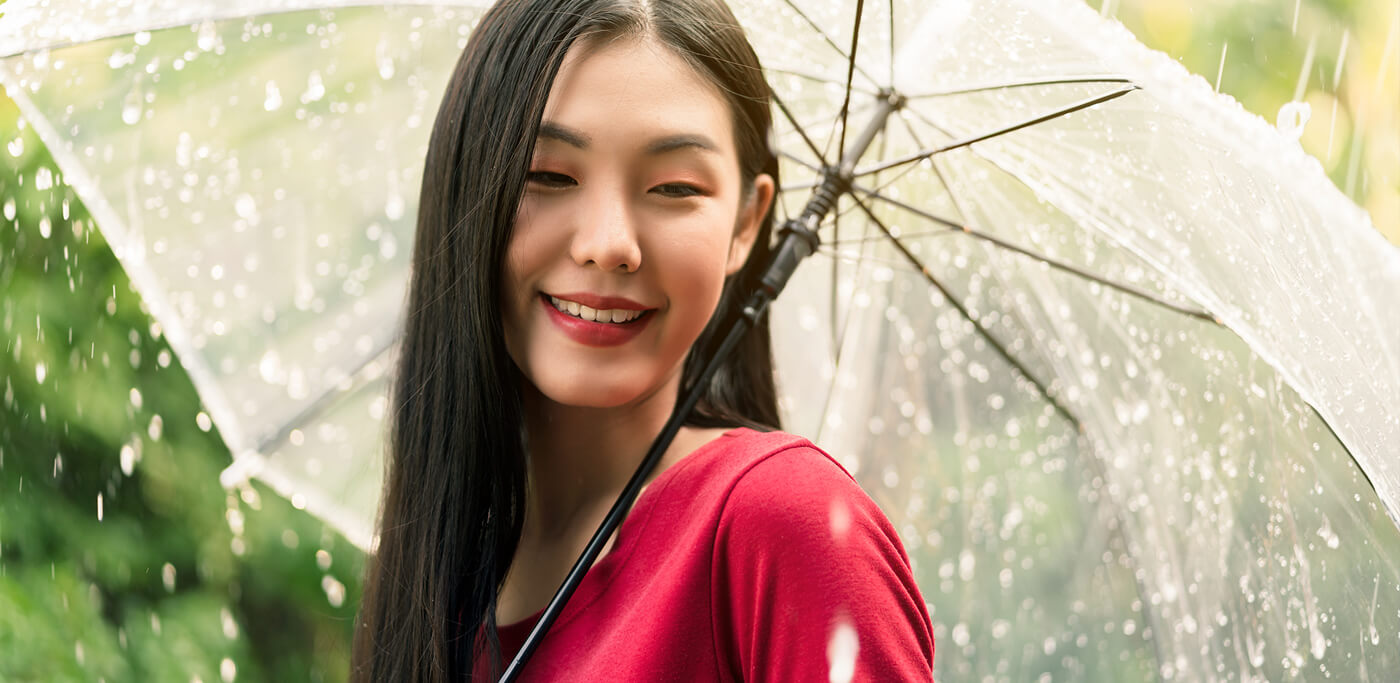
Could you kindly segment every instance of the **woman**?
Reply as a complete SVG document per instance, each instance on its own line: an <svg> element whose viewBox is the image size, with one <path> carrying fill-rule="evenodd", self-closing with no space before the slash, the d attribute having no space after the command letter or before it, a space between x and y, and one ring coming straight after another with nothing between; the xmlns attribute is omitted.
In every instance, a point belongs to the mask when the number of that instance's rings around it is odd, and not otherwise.
<svg viewBox="0 0 1400 683"><path fill-rule="evenodd" d="M770 100L755 54L721 0L504 0L486 14L460 59L435 123L423 181L406 329L402 344L377 552L368 572L356 637L355 679L364 681L493 680L513 654L701 366L706 351L767 262L778 164L767 146ZM898 538L882 513L834 461L805 440L779 432L767 325L757 327L716 376L621 526L524 672L532 680L836 680L849 673L862 680L929 680L933 651L930 623Z"/></svg>

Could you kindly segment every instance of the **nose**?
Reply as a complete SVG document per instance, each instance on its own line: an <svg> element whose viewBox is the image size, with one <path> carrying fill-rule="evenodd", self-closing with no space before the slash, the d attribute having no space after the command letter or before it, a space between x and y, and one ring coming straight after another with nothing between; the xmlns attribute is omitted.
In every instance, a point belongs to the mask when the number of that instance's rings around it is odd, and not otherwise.
<svg viewBox="0 0 1400 683"><path fill-rule="evenodd" d="M570 250L571 257L581 266L594 265L607 273L621 268L626 273L636 272L641 264L641 253L636 222L631 208L619 189L596 188L588 197L584 205L574 219L575 228Z"/></svg>

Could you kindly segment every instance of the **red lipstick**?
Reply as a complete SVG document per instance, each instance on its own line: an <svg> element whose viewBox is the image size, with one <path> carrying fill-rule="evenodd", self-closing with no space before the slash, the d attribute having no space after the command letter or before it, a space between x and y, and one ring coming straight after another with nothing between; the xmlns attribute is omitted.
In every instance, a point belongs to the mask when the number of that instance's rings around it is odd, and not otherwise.
<svg viewBox="0 0 1400 683"><path fill-rule="evenodd" d="M550 300L551 295L542 293L538 298L548 317L559 329L576 342L590 347L609 347L623 344L637 336L650 322L652 310L632 300L618 297L606 297L583 293L571 293L552 296L600 310L619 309L644 312L638 318L624 323L598 322L585 320L557 309Z"/></svg>

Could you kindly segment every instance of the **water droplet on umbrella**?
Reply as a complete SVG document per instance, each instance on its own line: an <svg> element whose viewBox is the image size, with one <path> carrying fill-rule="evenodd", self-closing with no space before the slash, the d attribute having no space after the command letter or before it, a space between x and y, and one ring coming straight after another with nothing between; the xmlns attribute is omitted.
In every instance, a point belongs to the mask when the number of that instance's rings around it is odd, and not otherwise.
<svg viewBox="0 0 1400 683"><path fill-rule="evenodd" d="M206 52L214 49L218 43L218 38L213 21L209 20L205 20L199 25L198 30L197 45L199 49Z"/></svg>
<svg viewBox="0 0 1400 683"><path fill-rule="evenodd" d="M1282 106L1277 114L1276 125L1279 130L1290 139L1297 140L1302 136L1305 126L1311 117L1311 106L1307 102L1293 101Z"/></svg>
<svg viewBox="0 0 1400 683"><path fill-rule="evenodd" d="M313 70L309 75L306 89L300 98L300 102L307 103L318 101L324 96L325 90L322 77L318 70Z"/></svg>
<svg viewBox="0 0 1400 683"><path fill-rule="evenodd" d="M395 66L393 60L388 54L388 45L385 41L381 41L377 44L376 51L376 58L378 65L378 71L381 78L385 80L389 80L394 76L395 70Z"/></svg>
<svg viewBox="0 0 1400 683"><path fill-rule="evenodd" d="M404 214L405 203L401 194L397 192L393 192L386 200L385 209L385 216L391 220L399 220Z"/></svg>
<svg viewBox="0 0 1400 683"><path fill-rule="evenodd" d="M266 84L265 89L265 98L263 106L266 111L274 111L280 108L282 104L282 98L277 84L273 81L269 80Z"/></svg>
<svg viewBox="0 0 1400 683"><path fill-rule="evenodd" d="M140 121L142 116L144 104L144 99L139 88L133 88L123 100L123 106L121 116L123 122L129 125L134 125Z"/></svg>

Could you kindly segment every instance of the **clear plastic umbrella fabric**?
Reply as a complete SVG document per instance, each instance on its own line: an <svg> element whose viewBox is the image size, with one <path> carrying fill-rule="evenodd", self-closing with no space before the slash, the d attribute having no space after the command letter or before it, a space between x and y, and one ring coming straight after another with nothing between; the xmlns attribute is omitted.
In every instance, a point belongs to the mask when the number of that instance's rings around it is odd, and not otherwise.
<svg viewBox="0 0 1400 683"><path fill-rule="evenodd" d="M1083 5L1069 1L872 1L865 4L851 89L847 140L898 101L855 171L854 189L822 228L823 248L800 269L772 312L787 429L810 436L844 463L898 526L936 625L938 677L954 680L1395 680L1400 674L1400 332L1400 256L1293 141ZM429 129L447 76L485 3L329 8L302 2L11 3L0 27L0 77L84 199L195 384L236 459L224 478L234 488L255 476L371 548L386 387L407 275L417 187ZM785 158L781 215L798 212L824 164L838 159L855 2L733 2L786 109L775 139Z"/></svg>

